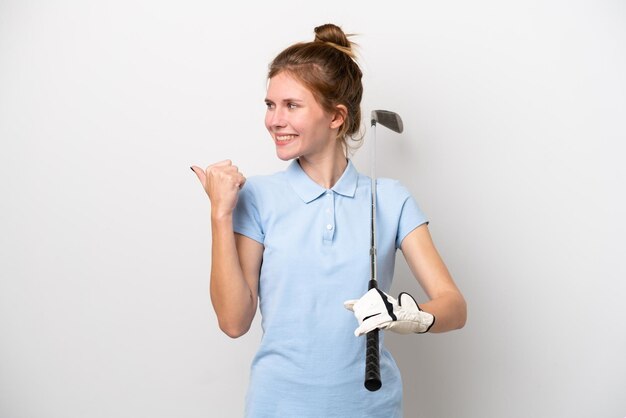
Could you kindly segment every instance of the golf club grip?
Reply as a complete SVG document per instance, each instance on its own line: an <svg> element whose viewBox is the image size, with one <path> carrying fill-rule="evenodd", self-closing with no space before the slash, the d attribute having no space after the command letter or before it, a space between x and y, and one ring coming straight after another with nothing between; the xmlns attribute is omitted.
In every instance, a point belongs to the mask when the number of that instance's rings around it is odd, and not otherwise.
<svg viewBox="0 0 626 418"><path fill-rule="evenodd" d="M382 385L380 374L379 347L379 330L375 329L366 334L366 355L365 376L364 387L370 391L377 391Z"/></svg>
<svg viewBox="0 0 626 418"><path fill-rule="evenodd" d="M382 385L380 373L379 332L378 328L366 333L366 352L365 377L364 386L370 391L377 391ZM377 281L372 278L368 284L368 288L371 289L377 288Z"/></svg>

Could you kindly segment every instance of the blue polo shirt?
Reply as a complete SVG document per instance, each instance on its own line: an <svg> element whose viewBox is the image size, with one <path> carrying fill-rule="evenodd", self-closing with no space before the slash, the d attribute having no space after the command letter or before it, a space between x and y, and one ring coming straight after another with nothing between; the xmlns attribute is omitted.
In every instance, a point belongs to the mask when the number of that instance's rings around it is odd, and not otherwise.
<svg viewBox="0 0 626 418"><path fill-rule="evenodd" d="M370 254L371 179L358 173L350 160L341 178L331 189L326 189L310 179L300 166L297 160L293 160L286 170L272 175L249 177L241 191L234 216L234 231L261 243L264 247L259 286L259 306L262 317L263 336L259 349L252 362L246 405L246 418L332 418L402 417L402 384L399 370L390 354L384 347L381 333L381 367L382 389L371 393L363 387L364 371L365 337L355 337L353 331L358 325L354 315L343 307L344 300L359 298L366 293L370 274ZM396 251L407 234L428 221L406 188L395 180L379 178L377 182L377 239L379 288L389 292L393 276Z"/></svg>

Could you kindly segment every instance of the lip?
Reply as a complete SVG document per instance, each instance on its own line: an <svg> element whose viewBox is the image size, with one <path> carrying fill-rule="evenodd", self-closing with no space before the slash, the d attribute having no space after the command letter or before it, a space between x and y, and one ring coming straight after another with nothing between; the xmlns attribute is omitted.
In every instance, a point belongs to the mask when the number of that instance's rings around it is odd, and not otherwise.
<svg viewBox="0 0 626 418"><path fill-rule="evenodd" d="M298 135L294 134L274 134L274 141L277 146L283 146L291 143L298 138ZM284 137L289 137L286 139L278 139L281 138L286 138Z"/></svg>

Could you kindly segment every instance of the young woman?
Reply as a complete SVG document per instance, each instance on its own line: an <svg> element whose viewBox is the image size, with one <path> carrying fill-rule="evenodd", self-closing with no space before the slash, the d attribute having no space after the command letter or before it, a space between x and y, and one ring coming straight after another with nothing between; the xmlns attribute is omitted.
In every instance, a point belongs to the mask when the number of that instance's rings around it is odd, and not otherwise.
<svg viewBox="0 0 626 418"><path fill-rule="evenodd" d="M349 142L358 135L361 122L362 73L355 59L353 45L339 27L329 23L315 28L315 41L295 44L278 54L269 67L265 124L274 141L278 158L292 162L284 172L246 179L229 159L204 168L192 166L211 201L212 253L210 295L222 331L234 338L248 332L259 302L264 336L252 364L246 407L247 418L274 417L402 417L402 384L399 369L381 341L381 389L372 393L364 388L365 333L376 328L406 333L443 332L463 327L466 317L466 304L430 238L426 218L406 188L393 179L377 179L378 290L367 291L370 269L370 178L358 173L348 157ZM397 300L387 294L391 286L396 250L400 248L413 274L430 299L419 306L406 292Z"/></svg>

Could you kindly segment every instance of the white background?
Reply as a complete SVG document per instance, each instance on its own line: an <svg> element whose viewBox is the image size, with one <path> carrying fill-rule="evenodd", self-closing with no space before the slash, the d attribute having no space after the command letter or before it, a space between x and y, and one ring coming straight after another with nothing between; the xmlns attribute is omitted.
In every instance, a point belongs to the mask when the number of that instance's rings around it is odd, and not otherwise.
<svg viewBox="0 0 626 418"><path fill-rule="evenodd" d="M4 418L241 417L250 361L261 337L258 315L249 334L233 341L219 331L207 293L210 263L209 203L190 167L231 157L246 175L266 174L283 168L263 127L266 67L275 54L293 42L312 40L314 26L331 21L356 34L365 84L364 115L374 108L391 109L402 115L406 130L401 136L379 130L377 175L398 178L410 189L431 220L431 234L469 304L468 325L460 331L440 335L388 336L389 346L401 366L405 383L406 417L592 417L623 418L626 414L626 264L625 138L626 133L626 4L622 1L395 1L237 2L117 0L109 1L0 1L0 416ZM394 293L405 290L424 298L399 256ZM366 145L353 157L358 169L370 173Z"/></svg>

